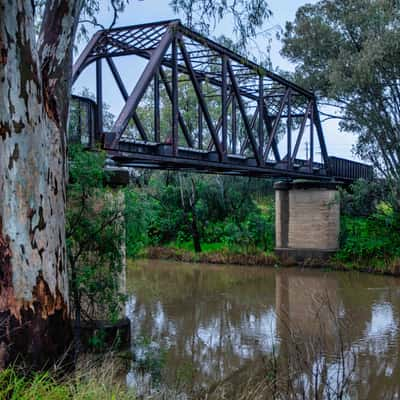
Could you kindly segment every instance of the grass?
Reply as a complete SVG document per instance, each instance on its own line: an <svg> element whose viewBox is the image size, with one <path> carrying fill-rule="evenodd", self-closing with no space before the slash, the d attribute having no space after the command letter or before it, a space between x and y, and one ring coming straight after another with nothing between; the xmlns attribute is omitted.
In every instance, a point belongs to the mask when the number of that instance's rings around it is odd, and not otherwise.
<svg viewBox="0 0 400 400"><path fill-rule="evenodd" d="M35 399L42 400L61 400L71 398L70 388L66 385L60 385L47 373L36 374L30 377L19 376L15 370L10 368L0 372L0 399L19 400L30 400Z"/></svg>
<svg viewBox="0 0 400 400"><path fill-rule="evenodd" d="M400 257L394 257L385 259L377 257L372 257L368 259L364 259L360 258L355 260L351 260L343 259L340 254L333 257L329 262L329 266L333 269L366 272L376 274L382 274L387 275L400 276Z"/></svg>
<svg viewBox="0 0 400 400"><path fill-rule="evenodd" d="M202 252L204 253L208 253L228 250L228 247L226 243L218 242L214 243L203 243L201 244ZM192 241L187 241L189 242L173 242L169 243L166 247L176 249L182 249L182 250L194 252L194 246Z"/></svg>
<svg viewBox="0 0 400 400"><path fill-rule="evenodd" d="M99 366L83 364L78 370L61 379L57 379L48 372L33 372L30 374L21 374L19 369L11 367L4 370L0 371L0 399L15 400L136 400L135 394L122 383L118 381L118 377L114 361L107 360Z"/></svg>
<svg viewBox="0 0 400 400"><path fill-rule="evenodd" d="M186 262L194 262L216 264L256 265L267 266L275 266L278 262L277 257L272 253L266 253L256 249L250 252L246 252L237 248L230 249L225 246L221 248L217 242L215 247L205 247L201 253L196 253L188 246L185 248L181 246L177 247L170 245L167 247L149 247L144 255L146 258L153 259L165 259Z"/></svg>

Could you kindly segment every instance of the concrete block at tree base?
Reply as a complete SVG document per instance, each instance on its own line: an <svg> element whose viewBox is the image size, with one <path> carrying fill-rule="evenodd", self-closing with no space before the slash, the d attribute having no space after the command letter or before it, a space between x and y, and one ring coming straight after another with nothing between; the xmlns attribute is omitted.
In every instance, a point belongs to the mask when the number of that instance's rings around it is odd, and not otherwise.
<svg viewBox="0 0 400 400"><path fill-rule="evenodd" d="M340 216L340 202L336 183L327 182L295 181L293 182L279 182L275 184L276 214L276 254L285 261L302 262L308 259L324 261L333 255L339 246Z"/></svg>

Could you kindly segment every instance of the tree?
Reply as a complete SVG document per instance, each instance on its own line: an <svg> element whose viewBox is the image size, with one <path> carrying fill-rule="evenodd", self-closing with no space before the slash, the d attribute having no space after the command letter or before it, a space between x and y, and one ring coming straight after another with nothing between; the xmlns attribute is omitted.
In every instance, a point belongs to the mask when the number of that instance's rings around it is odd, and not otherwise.
<svg viewBox="0 0 400 400"><path fill-rule="evenodd" d="M45 8L39 37L35 37L34 10L31 0L12 2L1 0L0 5L0 142L0 238L1 243L0 256L2 270L0 316L2 329L0 341L4 350L2 364L13 360L19 352L37 366L60 355L66 348L70 340L68 316L68 287L66 267L65 238L66 129L73 46L77 20L81 9L82 1L48 1Z"/></svg>
<svg viewBox="0 0 400 400"><path fill-rule="evenodd" d="M75 325L74 323L75 354L79 354L81 320L88 321L99 319L110 321L116 321L121 315L121 306L125 297L121 285L125 254L125 228L123 221L127 217L124 205L124 193L120 190L111 190L108 184L113 174L103 169L106 156L104 152L87 152L79 145L70 145L68 157L70 164L67 191L66 235L71 307L74 312Z"/></svg>
<svg viewBox="0 0 400 400"><path fill-rule="evenodd" d="M185 24L200 31L207 36L227 14L233 16L233 30L237 37L238 43L241 48L245 47L249 40L259 34L259 28L263 26L264 22L269 19L272 13L268 6L268 2L264 0L170 0L170 3L176 13L183 13L185 17Z"/></svg>
<svg viewBox="0 0 400 400"><path fill-rule="evenodd" d="M97 0L22 0L16 1L0 0L0 245L1 272L0 277L1 298L0 303L0 366L12 361L20 353L37 366L55 359L65 350L70 340L65 228L66 170L66 134L72 71L72 51L80 18L94 22L101 2ZM259 4L266 4L264 0L258 0L245 9L245 18L255 26L264 21L250 17L260 14ZM127 0L109 0L114 12L113 25ZM217 11L219 18L232 9L223 1ZM199 10L206 10L210 1L198 0ZM243 6L246 0L236 2Z"/></svg>
<svg viewBox="0 0 400 400"><path fill-rule="evenodd" d="M283 55L296 64L295 79L301 84L317 92L322 99L322 104L327 103L335 108L338 113L331 113L328 117L340 118L340 126L344 130L356 133L358 137L358 143L355 150L360 157L371 161L383 175L392 179L398 184L400 180L400 81L400 9L397 2L390 0L322 0L313 5L308 4L298 9L294 23L287 23L283 36Z"/></svg>

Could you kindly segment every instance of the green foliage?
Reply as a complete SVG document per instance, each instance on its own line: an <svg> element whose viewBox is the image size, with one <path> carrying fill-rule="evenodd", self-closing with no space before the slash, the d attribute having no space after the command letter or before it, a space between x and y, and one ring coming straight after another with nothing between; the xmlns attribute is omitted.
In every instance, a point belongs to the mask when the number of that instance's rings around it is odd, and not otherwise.
<svg viewBox="0 0 400 400"><path fill-rule="evenodd" d="M374 181L370 182L360 179L352 184L349 188L344 188L340 189L341 201L341 211L342 215L355 216L368 216L374 213L378 204L383 201L388 199L388 192L387 183L384 181Z"/></svg>
<svg viewBox="0 0 400 400"><path fill-rule="evenodd" d="M41 400L61 400L70 398L69 395L69 391L67 387L57 385L54 379L47 373L39 374L35 375L31 378L20 376L12 369L7 369L0 372L0 398L12 400L30 400L34 399Z"/></svg>
<svg viewBox="0 0 400 400"><path fill-rule="evenodd" d="M374 213L367 217L342 216L341 239L341 247L338 258L346 261L371 262L374 260L384 261L393 259L400 256L400 215L387 203L381 202Z"/></svg>
<svg viewBox="0 0 400 400"><path fill-rule="evenodd" d="M358 141L356 152L361 158L370 160L383 174L394 179L392 188L398 197L400 174L399 162L400 158L399 124L400 114L400 85L399 80L400 50L400 9L397 2L390 0L321 0L313 4L304 5L297 11L295 22L287 23L283 38L283 55L296 64L296 71L294 78L301 84L315 91L338 111L333 117L341 116L341 126L344 130L357 133Z"/></svg>
<svg viewBox="0 0 400 400"><path fill-rule="evenodd" d="M147 196L146 193L130 186L125 192L125 204L126 210L125 214L126 232L126 253L129 258L133 258L139 255L141 251L148 245L150 240L148 232L150 224L152 223L152 217L154 206L152 199Z"/></svg>
<svg viewBox="0 0 400 400"><path fill-rule="evenodd" d="M239 42L243 48L250 40L258 34L260 29L272 14L269 8L267 0L216 0L212 1L204 0L170 0L170 4L177 15L183 13L185 17L185 23L189 26L207 35L222 21L224 17L229 16L233 30Z"/></svg>
<svg viewBox="0 0 400 400"><path fill-rule="evenodd" d="M93 335L89 338L89 346L95 351L96 351L100 352L105 351L106 337L106 333L104 329L100 329L95 331Z"/></svg>
<svg viewBox="0 0 400 400"><path fill-rule="evenodd" d="M205 253L211 249L235 249L248 252L257 249L265 251L273 249L274 243L274 203L270 196L271 187L269 182L239 178L183 174L160 173L152 176L148 186L141 189L141 192L131 191L132 198L131 207L136 208L133 219L127 223L127 244L128 254L135 255L139 254L141 249L147 245L160 246L169 245L188 250L195 249L193 235L198 233L202 249Z"/></svg>
<svg viewBox="0 0 400 400"><path fill-rule="evenodd" d="M208 253L225 251L227 250L227 246L226 242L213 242L211 243L202 243L202 252L204 253ZM167 247L175 249L180 249L193 252L194 250L193 242L191 241L183 242L185 241L175 241L177 242L172 242L168 243Z"/></svg>
<svg viewBox="0 0 400 400"><path fill-rule="evenodd" d="M69 167L70 182L67 188L67 224L66 228L68 263L70 270L70 286L72 290L74 307L81 307L85 317L89 318L97 312L103 313L103 318L117 319L123 296L119 291L119 275L122 270L124 235L124 229L122 221L124 216L124 205L120 197L108 189L105 185L108 177L104 170L105 155L101 152L88 152L83 150L81 146L77 145L69 148L70 169Z"/></svg>
<svg viewBox="0 0 400 400"><path fill-rule="evenodd" d="M341 209L342 207L340 246L340 250L337 256L339 260L356 263L366 267L376 267L395 260L400 254L400 213L389 202L389 190L385 181L374 182L367 182L360 179L347 189L341 189Z"/></svg>
<svg viewBox="0 0 400 400"><path fill-rule="evenodd" d="M346 189L341 189L341 223L340 250L337 256L339 260L350 262L355 262L361 265L370 266L375 266L392 260L400 255L400 215L388 200L390 191L387 187L387 182L382 181L370 182L359 180Z"/></svg>
<svg viewBox="0 0 400 400"><path fill-rule="evenodd" d="M111 373L106 381L100 380L95 376L82 379L72 379L68 381L58 381L52 377L49 373L36 373L31 376L26 376L18 374L16 370L9 368L4 370L0 371L0 398L10 400L114 400L133 400L137 397L133 393L117 384L110 382L114 378Z"/></svg>

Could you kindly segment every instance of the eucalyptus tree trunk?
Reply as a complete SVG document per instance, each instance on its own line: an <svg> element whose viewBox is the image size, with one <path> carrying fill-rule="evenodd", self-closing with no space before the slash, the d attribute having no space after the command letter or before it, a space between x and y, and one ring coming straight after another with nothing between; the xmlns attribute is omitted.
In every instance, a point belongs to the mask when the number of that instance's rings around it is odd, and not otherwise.
<svg viewBox="0 0 400 400"><path fill-rule="evenodd" d="M0 369L15 359L18 355L35 366L39 367L60 357L70 343L71 335L69 316L65 234L66 168L66 126L72 64L72 46L81 5L79 0L48 0L45 8L39 38L35 36L33 1L29 0L0 0L0 267Z"/></svg>

